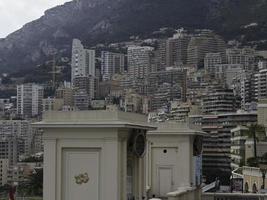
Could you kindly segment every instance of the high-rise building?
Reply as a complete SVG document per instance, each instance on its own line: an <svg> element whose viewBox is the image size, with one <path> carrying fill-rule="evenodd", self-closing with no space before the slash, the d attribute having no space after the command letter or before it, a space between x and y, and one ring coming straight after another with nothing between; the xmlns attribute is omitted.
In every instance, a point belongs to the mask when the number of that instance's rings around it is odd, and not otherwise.
<svg viewBox="0 0 267 200"><path fill-rule="evenodd" d="M215 181L218 178L223 185L229 184L231 173L231 151L230 153L231 145L231 130L239 126L255 123L257 122L257 112L237 112L235 113L227 113L215 115L207 115L193 116L189 116L190 118L194 118L193 123L195 121L194 128L201 127L202 131L206 132L208 135L204 137L203 142L203 175L205 176L208 183Z"/></svg>
<svg viewBox="0 0 267 200"><path fill-rule="evenodd" d="M151 56L152 52L154 49L153 47L143 46L130 46L132 47L128 47L128 73L131 79L134 80L142 79L146 78L149 74L151 70Z"/></svg>
<svg viewBox="0 0 267 200"><path fill-rule="evenodd" d="M226 51L226 55L227 63L230 64L242 64L245 68L247 70L253 70L255 62L256 54L255 50L251 48L245 48L241 49L235 48L231 48L233 49L227 49Z"/></svg>
<svg viewBox="0 0 267 200"><path fill-rule="evenodd" d="M0 159L0 185L3 186L7 184L8 180L8 174L9 160L7 159Z"/></svg>
<svg viewBox="0 0 267 200"><path fill-rule="evenodd" d="M88 95L89 101L90 101L95 98L95 86L96 86L95 82L95 78L92 76L78 76L80 77L75 77L73 81L73 88L75 91L79 91L80 90L85 91Z"/></svg>
<svg viewBox="0 0 267 200"><path fill-rule="evenodd" d="M224 63L225 57L225 55L226 45L223 39L218 35L209 30L202 30L200 33L192 37L189 43L187 51L187 64L188 64L194 67L204 66L204 59L207 53L221 53L222 55L222 60Z"/></svg>
<svg viewBox="0 0 267 200"><path fill-rule="evenodd" d="M248 133L249 129L247 127L243 126L237 126L237 127L231 130L231 168L236 169L246 164L246 159L245 161L246 155L245 157L246 151L245 146L246 140L248 137Z"/></svg>
<svg viewBox="0 0 267 200"><path fill-rule="evenodd" d="M125 112L129 112L142 113L142 101L143 97L132 90L127 90L123 101L122 104L123 109Z"/></svg>
<svg viewBox="0 0 267 200"><path fill-rule="evenodd" d="M257 73L254 76L254 88L253 88L255 92L255 95L257 100L259 99L263 99L267 98L267 69L263 69L261 70Z"/></svg>
<svg viewBox="0 0 267 200"><path fill-rule="evenodd" d="M74 97L74 106L79 110L88 110L90 101L89 98L88 94L86 90L79 90L75 92Z"/></svg>
<svg viewBox="0 0 267 200"><path fill-rule="evenodd" d="M243 109L244 109L253 103L254 103L262 99L266 99L267 97L267 69L262 69L257 72L243 72L239 75L234 78L234 82L233 86L235 91L241 98L241 105Z"/></svg>
<svg viewBox="0 0 267 200"><path fill-rule="evenodd" d="M76 39L73 40L72 49L72 58L71 65L72 71L71 78L72 82L75 77L82 76L87 76L92 75L90 76L95 76L95 70L96 72L95 65L95 50L93 50L85 49L80 40Z"/></svg>
<svg viewBox="0 0 267 200"><path fill-rule="evenodd" d="M241 109L243 110L247 110L248 107L250 107L251 103L256 101L255 97L255 93L253 81L251 80L254 80L254 74L243 71L243 72L236 76L233 80L232 89L233 87L234 92L236 97L240 97L241 101Z"/></svg>
<svg viewBox="0 0 267 200"><path fill-rule="evenodd" d="M221 80L221 83L226 85L229 88L231 88L234 78L239 75L244 71L244 69L243 65L239 64L218 64L214 66L215 70L214 72L214 76L217 80Z"/></svg>
<svg viewBox="0 0 267 200"><path fill-rule="evenodd" d="M155 52L155 61L156 69L152 71L161 71L165 70L166 66L166 41L168 40L164 39L161 39L157 41L157 46Z"/></svg>
<svg viewBox="0 0 267 200"><path fill-rule="evenodd" d="M152 95L155 94L159 87L163 85L164 84L169 84L170 88L170 89L174 87L177 88L179 85L180 90L179 91L179 95L181 95L181 101L186 101L187 78L187 71L186 69L174 68L167 68L167 70L163 71L154 72L149 74L148 79L147 93L148 95ZM175 94L174 96L170 96L170 100L175 99ZM169 95L173 95L172 91Z"/></svg>
<svg viewBox="0 0 267 200"><path fill-rule="evenodd" d="M27 120L1 120L0 123L0 134L3 136L9 136L13 138L15 138L20 142L19 144L20 146L18 151L18 155L30 155L31 153L32 136L35 130L36 129L33 129L31 125L31 121Z"/></svg>
<svg viewBox="0 0 267 200"><path fill-rule="evenodd" d="M266 60L262 60L258 62L258 68L259 70L263 69L267 69L267 61Z"/></svg>
<svg viewBox="0 0 267 200"><path fill-rule="evenodd" d="M43 130L41 129L35 129L33 133L32 143L31 147L32 145L32 153L34 154L43 152L43 147L44 149L43 142Z"/></svg>
<svg viewBox="0 0 267 200"><path fill-rule="evenodd" d="M17 114L24 117L30 117L35 116L41 114L42 108L42 101L44 93L44 91L43 87L36 84L28 83L30 84L26 84L18 85L17 88Z"/></svg>
<svg viewBox="0 0 267 200"><path fill-rule="evenodd" d="M221 53L207 53L204 59L204 66L205 72L211 74L209 75L214 76L216 70L215 65L220 64L222 64L223 61Z"/></svg>
<svg viewBox="0 0 267 200"><path fill-rule="evenodd" d="M53 98L48 97L48 98L42 100L43 112L48 111L61 111L63 107L64 103L64 100L63 99Z"/></svg>
<svg viewBox="0 0 267 200"><path fill-rule="evenodd" d="M216 88L208 88L208 90L207 92L203 94L202 103L202 112L206 114L211 114L211 113L215 114L220 113L226 113L233 112L236 110L236 106L235 97L232 89Z"/></svg>
<svg viewBox="0 0 267 200"><path fill-rule="evenodd" d="M63 99L64 106L73 106L74 104L73 96L74 92L72 88L68 87L61 87L57 89L56 92L56 98L61 99Z"/></svg>
<svg viewBox="0 0 267 200"><path fill-rule="evenodd" d="M183 65L184 64L186 64L187 60L187 51L188 45L190 41L190 36L184 33L178 33L174 35L173 38L169 38L166 42L166 63L167 67Z"/></svg>
<svg viewBox="0 0 267 200"><path fill-rule="evenodd" d="M115 74L119 73L119 74L124 72L125 70L125 54L109 52L107 51L102 51L101 54L101 70L102 80L106 81L107 80L111 80L112 76Z"/></svg>
<svg viewBox="0 0 267 200"><path fill-rule="evenodd" d="M0 134L0 159L8 159L9 163L9 167L11 167L17 164L19 156L19 142L20 142L17 136L9 134Z"/></svg>
<svg viewBox="0 0 267 200"><path fill-rule="evenodd" d="M182 98L182 89L180 84L176 83L177 84L164 83L162 84L157 86L157 88L153 95L151 97L151 107L152 111L156 111L158 109L168 109L170 102L174 100L181 100Z"/></svg>

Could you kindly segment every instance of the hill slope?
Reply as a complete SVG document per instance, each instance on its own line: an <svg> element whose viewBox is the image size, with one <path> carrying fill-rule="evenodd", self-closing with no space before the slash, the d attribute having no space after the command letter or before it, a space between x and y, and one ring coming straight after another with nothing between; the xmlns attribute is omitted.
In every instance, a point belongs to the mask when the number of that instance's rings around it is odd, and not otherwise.
<svg viewBox="0 0 267 200"><path fill-rule="evenodd" d="M15 71L22 68L29 68L50 58L55 50L62 55L69 55L70 51L72 38L78 38L88 45L92 45L101 42L117 41L129 38L132 35L144 35L163 27L183 27L191 29L196 28L209 28L215 30L227 38L242 38L244 42L262 39L267 39L267 0L162 0L75 0L46 11L44 16L39 19L27 24L21 29L0 40L0 71ZM258 26L246 29L241 27L251 23L257 23Z"/></svg>

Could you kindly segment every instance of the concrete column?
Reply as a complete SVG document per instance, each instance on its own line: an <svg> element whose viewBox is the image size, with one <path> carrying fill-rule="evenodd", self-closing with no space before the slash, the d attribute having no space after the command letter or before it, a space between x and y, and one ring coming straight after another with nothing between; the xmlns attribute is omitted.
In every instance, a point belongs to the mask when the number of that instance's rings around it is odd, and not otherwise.
<svg viewBox="0 0 267 200"><path fill-rule="evenodd" d="M108 139L105 141L104 150L104 162L103 164L105 169L104 172L104 178L105 176L104 183L104 190L103 199L112 200L119 200L121 199L120 195L119 186L119 182L120 176L119 171L120 169L119 164L118 141L115 139Z"/></svg>
<svg viewBox="0 0 267 200"><path fill-rule="evenodd" d="M42 198L49 200L56 200L56 189L57 191L56 184L56 159L57 161L56 154L56 143L57 145L56 139L44 139L44 175L45 173L44 180L44 189L43 193L44 197Z"/></svg>

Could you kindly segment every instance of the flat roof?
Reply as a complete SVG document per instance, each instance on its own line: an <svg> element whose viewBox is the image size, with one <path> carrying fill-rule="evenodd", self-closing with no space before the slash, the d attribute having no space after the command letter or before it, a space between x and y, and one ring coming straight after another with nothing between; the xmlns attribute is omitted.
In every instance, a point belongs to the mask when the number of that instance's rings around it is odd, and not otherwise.
<svg viewBox="0 0 267 200"><path fill-rule="evenodd" d="M134 113L130 113L118 111L104 110L93 110L91 111L66 111L68 112L60 111L51 111L43 113L43 119L41 122L33 123L33 126L40 128L63 128L61 127L70 128L86 128L90 127L95 128L106 128L110 127L117 128L135 128L149 130L153 130L157 128L152 126L147 122L147 116L139 114Z"/></svg>
<svg viewBox="0 0 267 200"><path fill-rule="evenodd" d="M189 128L187 123L185 122L164 122L162 123L152 123L153 126L157 127L157 129L148 131L148 134L151 135L204 135L202 136L208 135L207 133L200 131L194 130Z"/></svg>

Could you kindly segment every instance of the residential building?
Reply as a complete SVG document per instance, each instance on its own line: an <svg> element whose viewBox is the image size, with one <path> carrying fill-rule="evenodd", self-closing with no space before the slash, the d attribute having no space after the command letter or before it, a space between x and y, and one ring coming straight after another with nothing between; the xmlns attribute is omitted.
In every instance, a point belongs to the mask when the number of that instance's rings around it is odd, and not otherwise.
<svg viewBox="0 0 267 200"><path fill-rule="evenodd" d="M181 103L177 101L172 101L170 107L170 113L168 114L168 118L169 120L182 121L187 121L188 116L193 105L191 105L187 103Z"/></svg>
<svg viewBox="0 0 267 200"><path fill-rule="evenodd" d="M8 174L9 160L7 159L0 159L0 185L3 186L7 184L8 182Z"/></svg>
<svg viewBox="0 0 267 200"><path fill-rule="evenodd" d="M97 85L93 76L78 76L73 79L73 87L74 91L78 91L81 90L86 91L87 95L88 93L89 101L90 101L95 98L95 90L98 88L94 87Z"/></svg>
<svg viewBox="0 0 267 200"><path fill-rule="evenodd" d="M80 40L76 39L73 39L72 50L72 56L71 65L72 71L71 78L72 84L74 79L74 78L80 76L90 76L88 75L95 77L95 50L93 50L85 49Z"/></svg>
<svg viewBox="0 0 267 200"><path fill-rule="evenodd" d="M234 77L232 83L232 87L234 91L234 95L238 98L239 96L241 100L241 108L242 110L246 110L250 109L251 105L256 101L255 93L257 93L255 89L254 79L254 75L251 73L250 73L243 71L238 75Z"/></svg>
<svg viewBox="0 0 267 200"><path fill-rule="evenodd" d="M30 83L28 84L17 85L17 114L24 117L32 117L41 114L42 108L42 101L44 93L44 89L42 86L35 84Z"/></svg>
<svg viewBox="0 0 267 200"><path fill-rule="evenodd" d="M56 92L56 98L59 99L63 99L63 104L66 106L73 106L74 104L74 98L73 100L74 90L70 87L61 87L57 89Z"/></svg>
<svg viewBox="0 0 267 200"><path fill-rule="evenodd" d="M107 51L102 51L101 54L101 71L102 79L103 81L110 80L114 74L120 73L119 74L124 72L125 70L125 54L109 52Z"/></svg>
<svg viewBox="0 0 267 200"><path fill-rule="evenodd" d="M47 97L49 98L43 99L42 103L43 107L43 112L48 111L53 111L51 110L58 111L62 110L62 108L64 104L64 100L62 99L53 98Z"/></svg>
<svg viewBox="0 0 267 200"><path fill-rule="evenodd" d="M190 37L188 34L184 33L177 33L171 38L167 39L166 44L166 63L167 67L175 66L179 66L187 63L187 50L190 39Z"/></svg>
<svg viewBox="0 0 267 200"><path fill-rule="evenodd" d="M27 120L1 120L0 123L0 133L3 138L10 138L15 141L14 145L20 145L14 149L19 149L15 152L19 155L17 156L26 155L30 155L31 153L31 147L33 134L34 130L31 125L31 121Z"/></svg>
<svg viewBox="0 0 267 200"><path fill-rule="evenodd" d="M183 100L181 101L186 101L187 78L187 70L185 69L175 68L171 67L164 70L166 71L161 71L150 73L148 77L147 93L149 96L153 96L159 89L161 85L162 88L164 84L169 84L169 89L174 91L169 93L168 92L169 98L169 100L177 99L179 94L182 95L178 98ZM174 88L178 89L179 86L180 90L179 88L180 93L175 94L176 93L174 92L178 90L173 90ZM166 93L166 91L161 91Z"/></svg>
<svg viewBox="0 0 267 200"><path fill-rule="evenodd" d="M258 103L258 110L257 108L258 116L258 124L263 125L266 129L267 127L267 99L261 99Z"/></svg>
<svg viewBox="0 0 267 200"><path fill-rule="evenodd" d="M167 40L165 39L159 39L157 42L157 48L156 46L154 57L155 55L155 61L156 69L153 70L155 71L163 71L165 70L167 65L166 64L166 52L167 54L166 50Z"/></svg>
<svg viewBox="0 0 267 200"><path fill-rule="evenodd" d="M238 126L230 131L232 135L231 138L231 168L236 169L246 164L246 157L245 152L246 154L246 148L245 144L248 137L248 133L249 129L246 127L242 126Z"/></svg>
<svg viewBox="0 0 267 200"><path fill-rule="evenodd" d="M202 111L204 114L219 113L225 113L234 112L236 109L236 104L235 100L236 100L232 89L216 88L208 88L206 92L203 94L202 103Z"/></svg>
<svg viewBox="0 0 267 200"><path fill-rule="evenodd" d="M88 110L89 108L90 102L88 94L86 91L87 90L77 90L79 91L75 92L74 97L74 107L78 109L79 110Z"/></svg>
<svg viewBox="0 0 267 200"><path fill-rule="evenodd" d="M142 113L142 99L143 97L135 92L131 90L127 90L125 95L124 97L124 101L122 103L122 107L125 112L129 112Z"/></svg>
<svg viewBox="0 0 267 200"><path fill-rule="evenodd" d="M164 108L168 110L169 104L171 101L176 100L181 100L182 102L182 89L180 85L178 84L171 85L170 83L162 83L162 84L157 86L157 89L151 97L151 107L152 111L156 111L156 110Z"/></svg>
<svg viewBox="0 0 267 200"><path fill-rule="evenodd" d="M263 69L267 69L267 60L262 60L258 62L258 68L259 70Z"/></svg>
<svg viewBox="0 0 267 200"><path fill-rule="evenodd" d="M24 141L19 141L18 136L13 135L9 134L1 134L0 141L0 159L7 159L9 162L9 167L11 167L17 164L19 156L19 143Z"/></svg>
<svg viewBox="0 0 267 200"><path fill-rule="evenodd" d="M130 46L132 47L128 47L128 52L127 50L128 58L128 74L132 80L142 79L146 78L149 74L151 70L151 58L152 52L154 49L153 47L143 46Z"/></svg>
<svg viewBox="0 0 267 200"><path fill-rule="evenodd" d="M222 64L223 64L223 60L222 55L221 53L208 53L205 55L204 62L204 66L205 72L213 76L214 76L216 69L215 65Z"/></svg>
<svg viewBox="0 0 267 200"><path fill-rule="evenodd" d="M244 66L245 70L252 70L254 69L256 53L254 49L250 48L243 48L241 49L237 48L233 48L231 49L227 49L226 52L226 59L228 64L240 64Z"/></svg>
<svg viewBox="0 0 267 200"><path fill-rule="evenodd" d="M224 63L226 45L223 39L218 35L209 30L201 30L200 33L192 37L189 43L187 51L187 64L192 66L196 68L203 66L204 66L204 59L207 53L221 53L222 55L223 61Z"/></svg>
<svg viewBox="0 0 267 200"><path fill-rule="evenodd" d="M44 147L43 144L43 131L40 129L35 128L33 132L32 144L31 145L32 149L32 153L35 154L42 152L43 152Z"/></svg>
<svg viewBox="0 0 267 200"><path fill-rule="evenodd" d="M240 64L219 64L214 66L215 70L214 72L214 76L216 79L220 79L222 83L226 85L226 87L231 88L234 78L242 73L244 70L243 66Z"/></svg>
<svg viewBox="0 0 267 200"><path fill-rule="evenodd" d="M267 98L267 69L263 69L261 70L257 73L254 76L254 85L255 95L258 100L261 99Z"/></svg>
<svg viewBox="0 0 267 200"><path fill-rule="evenodd" d="M115 80L112 80L108 81L100 82L99 89L100 87L100 92L99 94L100 98L104 99L108 97L111 98L118 98L122 96L123 96L124 93L123 88L120 84L120 82Z"/></svg>
<svg viewBox="0 0 267 200"><path fill-rule="evenodd" d="M235 113L227 113L215 115L209 115L189 116L190 120L193 124L190 126L196 129L202 128L200 129L208 134L208 136L204 137L203 144L203 174L206 178L208 184L214 181L218 178L223 185L228 185L230 180L231 172L231 130L239 126L243 126L257 122L257 112L237 112Z"/></svg>

